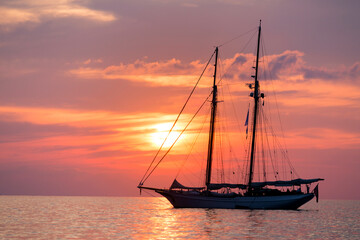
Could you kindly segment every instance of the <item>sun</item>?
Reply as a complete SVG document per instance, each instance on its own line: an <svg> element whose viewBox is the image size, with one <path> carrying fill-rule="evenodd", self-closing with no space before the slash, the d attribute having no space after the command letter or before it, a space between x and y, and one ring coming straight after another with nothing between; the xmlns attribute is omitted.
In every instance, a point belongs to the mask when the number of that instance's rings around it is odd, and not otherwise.
<svg viewBox="0 0 360 240"><path fill-rule="evenodd" d="M168 137L168 133L171 128L173 124L174 123L161 123L163 124L159 124L152 126L155 130L154 132L150 134L150 140L153 145L159 148L163 143L167 136L167 139L163 146L163 148L168 148L172 146L172 144L176 141L180 134L182 132L175 127L172 131ZM182 136L177 140L179 141L183 136Z"/></svg>

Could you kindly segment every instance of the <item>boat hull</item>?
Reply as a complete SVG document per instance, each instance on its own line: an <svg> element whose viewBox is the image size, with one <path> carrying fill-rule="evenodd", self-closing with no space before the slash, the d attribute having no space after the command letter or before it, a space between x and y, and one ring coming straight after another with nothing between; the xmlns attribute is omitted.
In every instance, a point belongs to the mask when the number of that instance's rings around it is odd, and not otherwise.
<svg viewBox="0 0 360 240"><path fill-rule="evenodd" d="M167 190L163 190L159 191L155 191L167 198L172 205L176 208L212 208L235 209L297 209L304 204L311 200L315 195L311 193L307 194L302 194L304 193L290 195L268 196L249 196L227 197L223 197L200 195L190 194L182 192L171 191Z"/></svg>

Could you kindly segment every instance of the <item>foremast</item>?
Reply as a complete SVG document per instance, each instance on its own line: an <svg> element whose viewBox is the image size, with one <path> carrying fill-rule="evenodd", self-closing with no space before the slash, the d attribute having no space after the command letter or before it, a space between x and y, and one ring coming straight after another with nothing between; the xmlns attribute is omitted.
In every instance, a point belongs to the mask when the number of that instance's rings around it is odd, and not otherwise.
<svg viewBox="0 0 360 240"><path fill-rule="evenodd" d="M211 179L211 174L212 164L213 152L215 127L215 123L217 104L217 90L216 79L217 71L218 51L218 47L216 47L215 52L214 77L213 75L213 89L211 105L211 115L210 122L209 137L208 148L207 161L206 172L205 183L206 187L208 187L210 183Z"/></svg>
<svg viewBox="0 0 360 240"><path fill-rule="evenodd" d="M261 27L261 19L258 30L257 53L256 58L255 75L253 76L255 81L254 88L253 96L254 100L254 108L253 121L252 138L251 147L250 164L249 173L248 188L248 192L251 192L252 186L253 175L253 171L255 155L256 145L255 146L256 131L257 121L258 109L258 105L260 96L259 89L258 72L259 52L260 47ZM251 83L250 86L251 88Z"/></svg>

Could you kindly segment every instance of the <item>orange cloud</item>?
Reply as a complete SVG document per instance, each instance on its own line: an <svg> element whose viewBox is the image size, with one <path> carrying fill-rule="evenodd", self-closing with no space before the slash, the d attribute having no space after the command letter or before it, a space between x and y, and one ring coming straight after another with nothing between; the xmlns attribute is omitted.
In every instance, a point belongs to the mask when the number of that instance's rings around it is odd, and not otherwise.
<svg viewBox="0 0 360 240"><path fill-rule="evenodd" d="M2 7L0 7L0 25L14 25L26 22L38 22L40 21L39 17L35 14L29 11L21 9Z"/></svg>
<svg viewBox="0 0 360 240"><path fill-rule="evenodd" d="M86 19L101 22L110 22L116 20L116 18L113 14L102 11L90 9L90 8L77 4L72 0L47 1L43 0L29 1L17 0L19 1L12 1L0 7L0 24L3 30L10 30L20 24L29 23L41 23L44 19L61 18L67 18L72 17Z"/></svg>
<svg viewBox="0 0 360 240"><path fill-rule="evenodd" d="M112 65L103 69L99 68L81 67L80 68L71 70L70 73L80 78L97 79L106 79L111 80L118 79L122 79L139 82L145 82L159 86L193 86L202 70L205 65L200 63L199 61L194 61L187 64L182 63L180 60L172 59L171 60L159 62L146 62L143 60L137 60L133 63L129 64Z"/></svg>
<svg viewBox="0 0 360 240"><path fill-rule="evenodd" d="M198 60L186 63L174 58L166 61L147 62L145 58L128 64L122 63L118 65L113 65L103 68L94 68L85 66L70 70L69 73L80 78L91 79L106 79L110 80L121 79L125 80L150 83L159 86L193 86L205 66L205 62L201 62ZM259 77L264 80L265 78L282 81L282 83L318 80L325 81L339 79L353 80L359 78L360 74L360 63L356 63L348 68L340 67L336 69L332 69L309 67L303 59L304 53L297 51L284 51L283 53L266 56L262 58L260 66ZM254 65L255 56L251 54L243 54L237 53L233 57L221 60L219 67L220 79L226 79L233 84L252 81L250 77L253 73L251 69ZM202 83L202 87L211 85L213 70L210 66L205 73L205 79Z"/></svg>
<svg viewBox="0 0 360 240"><path fill-rule="evenodd" d="M147 151L156 150L159 146L159 141L164 140L164 133L166 134L177 115L154 113L120 114L112 112L90 111L79 111L60 109L38 108L14 107L8 107L0 106L0 112L1 120L7 122L28 123L41 126L45 129L49 129L50 134L42 136L38 141L46 145L53 144L54 146L67 145L71 143L71 146L90 145L105 145L101 150L120 150L125 148L129 151L138 151L136 150ZM175 129L177 133L186 125L181 120ZM199 123L194 122L187 130L190 131L199 127ZM60 126L54 137L51 131L51 126ZM9 142L20 141L12 137ZM185 114L182 119L188 119L191 117ZM6 138L2 138L2 142L7 142ZM61 128L61 126L66 126L70 128ZM28 138L24 138L25 143ZM76 129L82 129L80 132ZM41 139L45 139L43 143Z"/></svg>

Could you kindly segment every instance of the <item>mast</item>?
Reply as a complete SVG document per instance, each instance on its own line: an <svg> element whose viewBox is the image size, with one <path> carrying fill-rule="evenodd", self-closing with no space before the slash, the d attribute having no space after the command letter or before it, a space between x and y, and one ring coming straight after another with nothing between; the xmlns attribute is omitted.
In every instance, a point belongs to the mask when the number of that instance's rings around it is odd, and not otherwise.
<svg viewBox="0 0 360 240"><path fill-rule="evenodd" d="M254 94L253 92L254 102L254 110L252 136L251 150L250 163L249 176L248 187L248 191L251 192L251 185L253 177L253 170L255 154L255 145L256 131L257 115L258 111L259 93L258 71L259 51L260 44L261 28L261 19L260 21L258 33L257 52L256 60L255 75L254 77L255 79Z"/></svg>
<svg viewBox="0 0 360 240"><path fill-rule="evenodd" d="M218 47L216 47L215 52L214 76L213 87L213 92L211 106L211 117L210 122L209 137L208 148L207 161L206 174L205 185L207 186L210 184L211 178L212 158L213 154L214 137L215 121L216 116L217 100L217 90L216 79L217 71L218 51Z"/></svg>

